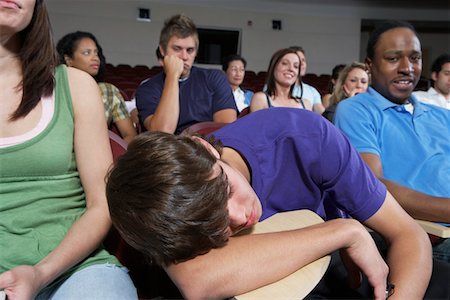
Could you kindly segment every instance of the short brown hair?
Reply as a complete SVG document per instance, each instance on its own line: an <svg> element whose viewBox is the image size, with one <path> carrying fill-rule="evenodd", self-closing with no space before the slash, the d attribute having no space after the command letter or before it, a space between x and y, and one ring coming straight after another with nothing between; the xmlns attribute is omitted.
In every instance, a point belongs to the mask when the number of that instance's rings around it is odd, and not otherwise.
<svg viewBox="0 0 450 300"><path fill-rule="evenodd" d="M112 222L126 242L158 264L167 265L184 261L205 253L214 248L224 246L228 239L229 220L227 207L228 193L228 183L224 172L214 177L214 167L218 159L200 143L187 136L180 136L159 132L147 132L140 135L130 144L126 153L119 159L109 174L106 191Z"/></svg>
<svg viewBox="0 0 450 300"><path fill-rule="evenodd" d="M164 26L161 31L160 35L160 39L159 43L162 48L166 51L169 40L174 36L181 38L186 38L192 36L194 37L196 45L196 49L198 49L199 41L197 29L192 19L182 14L178 14L171 17L165 20Z"/></svg>

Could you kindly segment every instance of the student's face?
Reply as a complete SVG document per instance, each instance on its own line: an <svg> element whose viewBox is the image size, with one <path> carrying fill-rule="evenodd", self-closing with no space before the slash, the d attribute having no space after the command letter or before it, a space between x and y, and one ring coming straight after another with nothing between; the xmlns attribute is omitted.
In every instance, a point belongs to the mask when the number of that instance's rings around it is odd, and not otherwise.
<svg viewBox="0 0 450 300"><path fill-rule="evenodd" d="M181 77L185 77L189 74L197 54L197 49L196 40L192 36L185 38L179 38L173 35L169 40L167 45L167 49L162 51L163 56L170 55L176 56L182 60L184 64L184 69L182 73Z"/></svg>
<svg viewBox="0 0 450 300"><path fill-rule="evenodd" d="M360 68L354 68L348 73L347 77L344 82L343 87L344 91L348 97L356 95L356 94L366 92L366 91L368 87L368 81L369 81L367 72Z"/></svg>
<svg viewBox="0 0 450 300"><path fill-rule="evenodd" d="M235 60L230 62L228 68L226 72L227 77L230 84L233 88L236 88L241 85L244 79L245 72L245 68L243 62L239 60Z"/></svg>
<svg viewBox="0 0 450 300"><path fill-rule="evenodd" d="M390 101L399 104L405 103L411 94L420 78L422 66L421 51L421 47L420 42L414 32L407 28L395 28L385 32L380 36L378 41L375 46L374 56L373 60L367 59L367 63L370 71L373 88Z"/></svg>
<svg viewBox="0 0 450 300"><path fill-rule="evenodd" d="M301 63L301 67L300 72L301 76L304 76L306 74L307 64L306 58L303 52L299 51L297 51L297 54L300 58Z"/></svg>
<svg viewBox="0 0 450 300"><path fill-rule="evenodd" d="M280 84L284 86L289 86L293 85L296 81L298 77L299 69L300 65L299 56L294 53L289 53L282 57L282 58L278 63L275 68L274 72L275 72L274 76L276 81Z"/></svg>
<svg viewBox="0 0 450 300"><path fill-rule="evenodd" d="M261 204L256 194L251 186L244 176L239 172L225 162L218 159L218 164L223 170L227 177L229 186L229 197L227 206L230 220L230 228L229 226L230 235L233 235L246 228L248 228L256 224L260 219L262 212Z"/></svg>
<svg viewBox="0 0 450 300"><path fill-rule="evenodd" d="M0 31L2 34L13 34L21 31L26 28L29 24L32 18L36 0L29 0L11 1L0 0Z"/></svg>
<svg viewBox="0 0 450 300"><path fill-rule="evenodd" d="M84 71L88 73L92 76L96 76L98 73L100 65L100 59L98 55L98 50L95 43L92 39L88 38L82 38L79 42L77 47L75 50L72 58L65 56L65 60L67 65Z"/></svg>
<svg viewBox="0 0 450 300"><path fill-rule="evenodd" d="M442 67L440 72L436 74L436 72L432 73L432 78L435 82L434 83L434 87L439 93L445 95L443 96L448 96L450 93L450 61L449 63L445 63Z"/></svg>

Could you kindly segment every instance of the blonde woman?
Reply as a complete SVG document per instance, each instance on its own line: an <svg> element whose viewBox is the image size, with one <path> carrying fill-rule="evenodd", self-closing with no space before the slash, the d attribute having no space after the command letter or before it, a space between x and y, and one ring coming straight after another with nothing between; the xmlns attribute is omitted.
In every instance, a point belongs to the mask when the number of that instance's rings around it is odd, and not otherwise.
<svg viewBox="0 0 450 300"><path fill-rule="evenodd" d="M345 67L341 72L336 83L335 88L330 98L330 105L325 111L322 115L326 118L331 122L333 122L334 114L337 106L339 102L343 100L354 96L357 94L362 93L367 91L369 83L369 75L367 71L367 67L363 63L357 62L353 62Z"/></svg>

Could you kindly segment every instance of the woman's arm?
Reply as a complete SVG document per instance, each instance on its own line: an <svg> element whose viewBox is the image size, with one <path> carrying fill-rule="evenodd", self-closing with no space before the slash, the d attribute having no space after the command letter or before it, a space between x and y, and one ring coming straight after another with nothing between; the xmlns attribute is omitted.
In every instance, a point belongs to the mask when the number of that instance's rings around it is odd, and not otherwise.
<svg viewBox="0 0 450 300"><path fill-rule="evenodd" d="M128 118L121 119L117 121L114 123L117 127L123 139L128 143L130 143L134 138L137 135L136 130L131 119L131 118L126 117Z"/></svg>
<svg viewBox="0 0 450 300"><path fill-rule="evenodd" d="M262 92L258 92L254 94L251 100L250 107L250 112L253 112L259 110L268 108L267 97L266 99L266 94Z"/></svg>

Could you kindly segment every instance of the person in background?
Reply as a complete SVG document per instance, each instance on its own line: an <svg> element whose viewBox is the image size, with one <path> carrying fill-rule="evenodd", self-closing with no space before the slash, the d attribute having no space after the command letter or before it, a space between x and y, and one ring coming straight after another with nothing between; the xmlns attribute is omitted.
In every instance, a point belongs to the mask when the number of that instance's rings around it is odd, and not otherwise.
<svg viewBox="0 0 450 300"><path fill-rule="evenodd" d="M251 101L250 110L252 112L263 109L274 107L289 107L303 109L312 110L312 106L308 99L299 98L294 95L294 87L296 82L300 76L300 71L301 65L300 58L295 50L291 48L286 48L276 51L272 56L267 73L266 89L263 91L255 93Z"/></svg>
<svg viewBox="0 0 450 300"><path fill-rule="evenodd" d="M105 193L105 175L113 162L100 92L96 83L91 76L79 70L61 65L57 67L58 60L53 41L48 13L43 0L24 0L19 3L11 1L0 1L0 167L0 288L9 300L38 299L137 299L137 293L126 268L121 267L117 259L104 250L101 244L111 225Z"/></svg>
<svg viewBox="0 0 450 300"><path fill-rule="evenodd" d="M97 82L101 92L104 106L107 123L109 128L113 123L117 128L120 134L125 141L130 142L136 135L136 131L127 109L125 102L118 88L110 83L103 82L103 77L106 60L103 54L103 51L96 38L92 33L80 31L76 31L68 34L61 38L57 45L57 50L59 54L60 63L65 64L70 67L74 67L84 71L93 76Z"/></svg>
<svg viewBox="0 0 450 300"><path fill-rule="evenodd" d="M237 120L237 109L232 92L225 75L222 71L193 67L194 60L197 54L199 42L197 29L193 21L188 17L182 14L172 16L166 20L161 31L159 45L161 53L164 57L163 64L164 71L141 84L136 91L136 102L141 123L149 131L160 131L177 134L193 124L205 121L212 121L224 123L229 123Z"/></svg>
<svg viewBox="0 0 450 300"><path fill-rule="evenodd" d="M254 93L241 87L244 80L245 75L245 71L247 63L245 59L238 55L230 55L224 59L222 69L225 73L227 77L229 83L233 92L234 97L239 113L245 108L249 106Z"/></svg>
<svg viewBox="0 0 450 300"><path fill-rule="evenodd" d="M322 103L320 94L317 89L310 85L302 82L301 78L306 74L307 67L307 63L305 54L305 50L300 46L291 46L290 48L296 51L300 59L301 63L300 76L297 81L293 93L295 97L303 99L307 99L312 105L312 110L318 114L322 114L325 109Z"/></svg>
<svg viewBox="0 0 450 300"><path fill-rule="evenodd" d="M328 88L328 93L322 96L322 103L325 109L330 105L330 103L329 99L335 88L336 83L340 72L345 66L345 64L339 64L334 67L333 67L331 76Z"/></svg>
<svg viewBox="0 0 450 300"><path fill-rule="evenodd" d="M334 123L347 137L373 172L386 186L403 208L414 218L423 220L450 223L450 111L437 106L419 102L412 93L420 78L422 67L422 55L421 44L414 28L410 23L399 21L388 21L380 24L370 36L367 45L366 64L371 75L371 84L366 93L359 94L339 104L335 113ZM440 239L433 247L434 257L450 262L450 239Z"/></svg>
<svg viewBox="0 0 450 300"><path fill-rule="evenodd" d="M322 115L326 118L331 122L333 122L333 120L336 108L340 101L341 101L354 96L357 94L366 92L369 84L369 76L367 72L367 67L362 63L358 62L354 62L344 67L345 68L341 71L336 83L335 88L330 98L330 106L328 106Z"/></svg>
<svg viewBox="0 0 450 300"><path fill-rule="evenodd" d="M418 100L422 102L439 106L446 109L450 110L450 54L441 54L433 63L431 69L431 78L433 81L433 87L430 87L428 91L418 91L412 93Z"/></svg>

